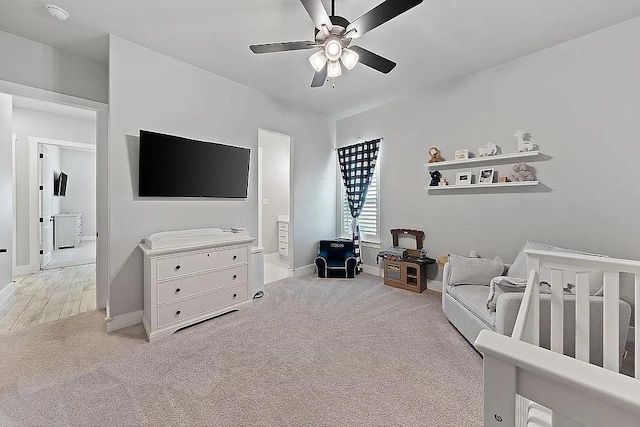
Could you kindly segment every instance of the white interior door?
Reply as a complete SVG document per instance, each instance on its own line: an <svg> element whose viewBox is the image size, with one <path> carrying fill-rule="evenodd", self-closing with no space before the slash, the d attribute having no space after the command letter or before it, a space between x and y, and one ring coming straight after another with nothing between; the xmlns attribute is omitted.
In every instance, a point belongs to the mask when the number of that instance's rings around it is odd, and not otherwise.
<svg viewBox="0 0 640 427"><path fill-rule="evenodd" d="M12 97L5 94L0 94L0 291L3 291L7 285L11 282L12 276L12 256L13 252L12 248L13 230L13 196L12 183L13 179L12 154Z"/></svg>
<svg viewBox="0 0 640 427"><path fill-rule="evenodd" d="M41 269L47 266L51 261L51 253L53 249L53 216L52 212L53 208L54 180L50 157L44 150L40 150L39 160L40 162L40 238L40 248L41 252L40 261L40 265Z"/></svg>

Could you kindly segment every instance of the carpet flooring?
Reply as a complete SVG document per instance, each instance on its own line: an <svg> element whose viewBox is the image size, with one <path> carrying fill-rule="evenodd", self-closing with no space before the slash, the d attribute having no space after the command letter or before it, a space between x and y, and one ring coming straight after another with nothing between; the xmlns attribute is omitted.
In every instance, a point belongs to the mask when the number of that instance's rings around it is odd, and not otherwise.
<svg viewBox="0 0 640 427"><path fill-rule="evenodd" d="M104 312L96 311L18 331L0 333L0 426L153 425L226 426L480 426L482 422L482 358L446 320L440 308L440 294L430 291L417 294L384 286L380 278L364 274L355 279L289 278L266 285L266 297L254 301L248 308L179 331L170 338L148 344L140 324L108 335L104 330Z"/></svg>

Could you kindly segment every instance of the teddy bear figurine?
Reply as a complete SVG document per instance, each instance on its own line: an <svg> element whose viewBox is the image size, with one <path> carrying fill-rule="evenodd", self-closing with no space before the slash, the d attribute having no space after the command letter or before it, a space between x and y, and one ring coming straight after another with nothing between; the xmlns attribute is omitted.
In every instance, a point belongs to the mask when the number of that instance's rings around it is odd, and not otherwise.
<svg viewBox="0 0 640 427"><path fill-rule="evenodd" d="M430 172L431 179L430 186L438 186L440 181L440 179L442 176L440 172L436 170L437 171L434 171Z"/></svg>
<svg viewBox="0 0 640 427"><path fill-rule="evenodd" d="M440 150L436 147L431 147L429 150L430 158L428 162L429 163L439 162L444 161L444 159L441 155L441 154Z"/></svg>
<svg viewBox="0 0 640 427"><path fill-rule="evenodd" d="M513 166L513 170L515 173L510 175L509 179L513 182L528 181L535 181L535 177L529 166L522 162Z"/></svg>

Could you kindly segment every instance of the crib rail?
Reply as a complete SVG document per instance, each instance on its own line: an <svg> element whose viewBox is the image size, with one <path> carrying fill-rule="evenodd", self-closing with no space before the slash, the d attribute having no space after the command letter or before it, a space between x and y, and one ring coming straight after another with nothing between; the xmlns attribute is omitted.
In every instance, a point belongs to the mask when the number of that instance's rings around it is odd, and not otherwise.
<svg viewBox="0 0 640 427"><path fill-rule="evenodd" d="M521 396L553 410L553 427L580 426L637 426L640 418L640 388L638 380L547 350L529 343L489 331L482 330L474 345L484 356L484 427L501 427L518 425L517 420L515 396ZM528 423L535 422L529 417Z"/></svg>
<svg viewBox="0 0 640 427"><path fill-rule="evenodd" d="M476 342L476 348L484 354L485 414L485 426L552 426L556 427L613 425L620 426L637 426L640 413L640 352L640 327L635 328L635 379L619 374L620 352L620 273L629 273L635 276L635 314L636 324L640 319L640 262L589 255L533 250L526 250L529 274L525 291L511 338L488 331L483 331ZM589 274L594 271L603 273L603 295L602 367L590 364L590 315ZM566 281L575 284L575 359L565 356L564 323L565 294L563 288ZM542 269L550 272L550 351L540 347L540 276Z"/></svg>

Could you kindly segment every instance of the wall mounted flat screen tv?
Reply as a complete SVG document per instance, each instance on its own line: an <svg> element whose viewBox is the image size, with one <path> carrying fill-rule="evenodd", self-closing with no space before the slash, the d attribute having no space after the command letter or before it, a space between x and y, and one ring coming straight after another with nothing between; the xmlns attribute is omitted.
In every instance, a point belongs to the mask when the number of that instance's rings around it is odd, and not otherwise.
<svg viewBox="0 0 640 427"><path fill-rule="evenodd" d="M67 183L68 175L61 171L58 177L54 178L54 196L66 196Z"/></svg>
<svg viewBox="0 0 640 427"><path fill-rule="evenodd" d="M200 197L223 198L246 198L247 194L250 157L250 149L188 139L144 130L140 130L139 181L139 197Z"/></svg>

